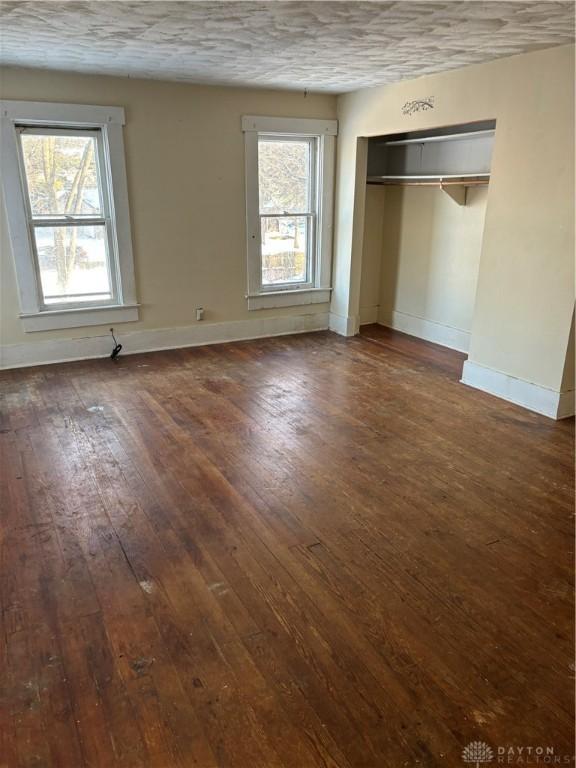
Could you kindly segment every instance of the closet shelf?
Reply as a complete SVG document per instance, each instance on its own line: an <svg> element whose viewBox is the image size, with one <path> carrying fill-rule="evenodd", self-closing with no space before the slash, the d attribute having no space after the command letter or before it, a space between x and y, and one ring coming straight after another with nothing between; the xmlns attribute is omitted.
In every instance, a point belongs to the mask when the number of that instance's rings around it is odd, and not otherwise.
<svg viewBox="0 0 576 768"><path fill-rule="evenodd" d="M454 185L463 186L487 185L489 183L490 173L480 173L478 174L436 175L373 175L367 177L367 183L372 184L381 184L411 186L437 186L437 187Z"/></svg>
<svg viewBox="0 0 576 768"><path fill-rule="evenodd" d="M434 142L447 142L456 140L473 139L477 139L481 137L486 137L493 138L495 133L495 128L483 129L478 130L460 131L452 133L446 133L435 135L408 136L402 139L395 139L393 138L383 141L376 142L383 146L402 146L414 144L424 144Z"/></svg>
<svg viewBox="0 0 576 768"><path fill-rule="evenodd" d="M435 187L446 193L453 201L462 206L466 205L468 187L488 185L490 174L468 174L437 176L367 176L367 184L398 186L420 186Z"/></svg>

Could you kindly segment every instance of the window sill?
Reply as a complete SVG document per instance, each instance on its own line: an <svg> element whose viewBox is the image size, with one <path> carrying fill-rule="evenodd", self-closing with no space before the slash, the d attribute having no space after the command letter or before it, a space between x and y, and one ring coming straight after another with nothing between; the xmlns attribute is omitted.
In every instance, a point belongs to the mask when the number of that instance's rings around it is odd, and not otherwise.
<svg viewBox="0 0 576 768"><path fill-rule="evenodd" d="M20 318L25 332L31 332L90 326L96 325L137 321L139 317L138 305L109 306L50 310L33 313L21 314Z"/></svg>
<svg viewBox="0 0 576 768"><path fill-rule="evenodd" d="M331 297L331 288L308 288L304 289L298 289L278 291L269 291L247 296L248 306L248 310L254 310L311 304L329 302Z"/></svg>

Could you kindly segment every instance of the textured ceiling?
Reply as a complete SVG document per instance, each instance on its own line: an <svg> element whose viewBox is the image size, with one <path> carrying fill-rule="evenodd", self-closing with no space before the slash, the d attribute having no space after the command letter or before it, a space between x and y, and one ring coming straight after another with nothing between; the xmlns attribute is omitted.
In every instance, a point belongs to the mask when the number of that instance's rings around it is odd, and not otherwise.
<svg viewBox="0 0 576 768"><path fill-rule="evenodd" d="M0 62L10 65L182 81L289 88L339 92L387 83L571 42L574 36L574 6L572 2L427 1L423 2L210 2L132 1L46 2L5 0L0 6Z"/></svg>

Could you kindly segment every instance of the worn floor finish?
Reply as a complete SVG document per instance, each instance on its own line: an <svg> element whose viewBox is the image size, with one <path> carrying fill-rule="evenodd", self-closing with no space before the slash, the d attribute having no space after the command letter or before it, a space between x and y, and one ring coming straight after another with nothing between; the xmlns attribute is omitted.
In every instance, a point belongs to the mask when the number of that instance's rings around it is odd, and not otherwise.
<svg viewBox="0 0 576 768"><path fill-rule="evenodd" d="M405 766L462 766L461 750L473 739L493 746L550 746L560 755L572 752L571 584L573 424L553 422L458 384L462 355L375 328L365 331L373 337L348 340L323 333L96 361L3 372L2 589L2 705L0 766L206 768L394 768Z"/></svg>

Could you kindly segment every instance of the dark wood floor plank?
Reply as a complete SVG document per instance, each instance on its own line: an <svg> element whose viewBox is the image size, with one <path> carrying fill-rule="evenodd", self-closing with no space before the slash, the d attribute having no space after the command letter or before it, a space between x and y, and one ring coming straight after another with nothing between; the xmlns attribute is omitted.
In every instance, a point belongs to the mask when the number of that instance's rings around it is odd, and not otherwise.
<svg viewBox="0 0 576 768"><path fill-rule="evenodd" d="M184 512L185 517L180 519L176 515L175 522L178 528L176 534L192 555L199 568L203 571L208 564L210 573L214 574L213 559L209 553L213 553L214 559L225 572L214 581L215 575L208 578L207 583L211 583L219 600L226 602L228 615L238 635L250 650L254 641L262 649L259 640L264 636L250 618L246 618L245 609L239 610L237 603L230 611L229 593L238 592L250 609L254 603L259 607L253 613L260 620L262 606L255 591L246 585L246 577L242 571L229 570L234 563L230 553L236 552L241 543L235 532L229 534L225 527L215 527L218 517L217 512L205 498L198 510L199 500L195 495L196 508L190 508L187 498L179 496L182 503L178 505L180 512ZM300 724L304 723L300 740L306 745L311 740L314 749L328 765L347 766L346 762L315 713L301 694L300 688L295 683L288 670L281 672L286 662L282 654L272 659L268 654L256 653L256 664L272 683L271 690L281 697L284 710ZM304 747L295 740L294 734L290 734L290 741L294 754L298 755ZM201 536L206 543L201 553L193 542ZM141 483L149 482L149 476L141 479ZM254 602L247 598L247 589L251 594ZM260 663L262 656L266 656L264 662ZM225 649L229 645L224 638ZM259 626L266 626L261 620ZM284 730L289 733L285 724Z"/></svg>
<svg viewBox="0 0 576 768"><path fill-rule="evenodd" d="M573 420L557 423L458 384L464 355L372 325L352 340L321 333L22 370L0 373L2 395L0 503L2 556L0 591L3 619L0 766L183 768L380 768L461 766L461 749L472 739L499 745L553 744L557 754L572 754L573 724L571 648L573 643Z"/></svg>

